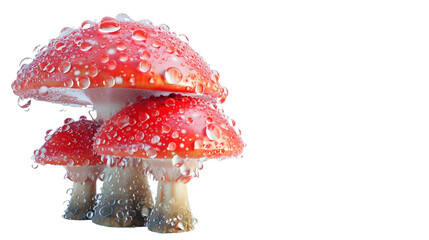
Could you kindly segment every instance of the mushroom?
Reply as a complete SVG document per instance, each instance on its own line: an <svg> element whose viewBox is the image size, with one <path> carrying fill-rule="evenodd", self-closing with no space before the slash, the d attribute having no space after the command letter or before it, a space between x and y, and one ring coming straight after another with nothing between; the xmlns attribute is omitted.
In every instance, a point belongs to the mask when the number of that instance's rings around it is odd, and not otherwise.
<svg viewBox="0 0 429 240"><path fill-rule="evenodd" d="M208 101L224 102L228 94L228 90L219 84L219 75L217 71L211 70L207 63L187 44L187 37L170 31L168 26L164 24L156 26L147 20L135 21L125 14L119 14L116 18L104 17L100 22L84 21L78 29L64 28L58 37L51 40L47 46L39 49L34 60L27 64L23 64L12 86L14 93L20 97L20 103L27 106L27 99L34 99L68 105L91 105L97 113L97 119L103 121L107 120L127 103L134 101L137 96L147 97L153 95L159 95L174 92L200 97ZM138 170L127 170L129 165L119 167L113 166L106 169L106 176L116 177L115 181L128 182L137 177ZM123 226L122 223L113 222L109 220L104 221L95 211L94 223L111 226ZM109 200L114 204L119 204L119 189L113 190L114 186L111 181L105 181L103 187L113 191L118 198ZM150 196L149 186L145 186L146 192L143 196ZM111 216L108 211L101 214L107 217ZM144 176L140 179L143 185L146 181ZM146 224L142 222L132 226ZM110 198L102 197L102 201Z"/></svg>
<svg viewBox="0 0 429 240"><path fill-rule="evenodd" d="M96 111L99 119L106 120L123 107L126 102L133 101L137 96L142 95L148 96L165 94L165 92L174 92L199 96L207 100L223 102L226 98L228 93L226 89L220 85L218 72L210 69L207 63L191 48L187 42L187 37L183 37L186 41L182 41L176 33L170 31L167 25L154 26L149 20L134 21L124 14L120 14L115 18L105 17L98 23L90 21L84 21L81 27L76 29L64 28L58 38L52 39L47 46L40 49L32 62L22 65L12 86L13 92L22 99L32 98L38 100L70 105L92 105Z"/></svg>
<svg viewBox="0 0 429 240"><path fill-rule="evenodd" d="M67 171L67 176L73 183L73 187L70 200L67 208L65 211L64 218L74 220L85 220L91 217L95 202L96 188L96 180L105 167L101 157L95 153L92 147L93 143L93 137L100 125L97 122L88 120L83 116L77 122L70 118L64 121L65 124L59 128L52 134L52 130L49 130L45 138L46 141L41 148L35 151L34 159L37 164L61 165L65 167Z"/></svg>
<svg viewBox="0 0 429 240"><path fill-rule="evenodd" d="M96 134L94 148L96 152L114 159L122 158L123 161L142 162L158 182L156 202L153 210L149 216L148 228L152 231L164 233L171 232L183 232L193 230L194 220L191 214L186 185L193 177L197 177L204 161L208 159L224 159L229 157L238 156L242 153L244 145L239 133L235 130L233 121L231 121L213 104L208 103L200 99L179 95L172 94L168 96L154 97L141 101L121 110L104 124ZM142 213L145 217L150 213L145 208ZM112 132L120 138L111 138Z"/></svg>

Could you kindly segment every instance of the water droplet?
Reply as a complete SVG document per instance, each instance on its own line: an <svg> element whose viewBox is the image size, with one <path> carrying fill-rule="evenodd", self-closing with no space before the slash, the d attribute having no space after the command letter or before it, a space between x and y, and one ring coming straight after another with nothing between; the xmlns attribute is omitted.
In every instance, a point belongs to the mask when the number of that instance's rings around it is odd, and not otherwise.
<svg viewBox="0 0 429 240"><path fill-rule="evenodd" d="M179 34L178 36L180 40L181 40L186 43L189 43L189 39L186 35L182 34Z"/></svg>
<svg viewBox="0 0 429 240"><path fill-rule="evenodd" d="M64 124L70 124L74 122L75 121L71 118L67 118L64 120Z"/></svg>
<svg viewBox="0 0 429 240"><path fill-rule="evenodd" d="M142 29L138 29L134 31L132 35L132 38L137 41L145 41L147 38L147 33Z"/></svg>
<svg viewBox="0 0 429 240"><path fill-rule="evenodd" d="M86 217L89 219L92 219L93 215L93 212L91 211L86 213Z"/></svg>
<svg viewBox="0 0 429 240"><path fill-rule="evenodd" d="M172 54L174 51L175 50L173 46L169 46L166 48L166 52Z"/></svg>
<svg viewBox="0 0 429 240"><path fill-rule="evenodd" d="M106 88L107 87L111 88L112 87L115 85L115 79L111 76L108 77L103 80L103 83Z"/></svg>
<svg viewBox="0 0 429 240"><path fill-rule="evenodd" d="M156 135L152 137L151 142L152 143L154 144L159 142L160 141L160 137Z"/></svg>
<svg viewBox="0 0 429 240"><path fill-rule="evenodd" d="M187 176L191 175L192 170L188 167L184 165L180 167L180 171L182 175Z"/></svg>
<svg viewBox="0 0 429 240"><path fill-rule="evenodd" d="M200 170L204 169L203 168L203 163L200 161L198 161L197 165L197 169Z"/></svg>
<svg viewBox="0 0 429 240"><path fill-rule="evenodd" d="M46 50L46 46L43 46L39 44L40 45L36 45L33 50L33 54L37 54L36 55L43 51L45 48Z"/></svg>
<svg viewBox="0 0 429 240"><path fill-rule="evenodd" d="M141 72L145 72L144 73L149 71L151 67L151 65L148 61L144 60L142 60L139 64L139 69Z"/></svg>
<svg viewBox="0 0 429 240"><path fill-rule="evenodd" d="M82 21L81 28L83 29L87 29L95 25L95 23L93 21L87 20L83 22Z"/></svg>
<svg viewBox="0 0 429 240"><path fill-rule="evenodd" d="M117 126L121 129L129 125L130 125L130 117L127 115L124 115L120 116L116 119L115 124Z"/></svg>
<svg viewBox="0 0 429 240"><path fill-rule="evenodd" d="M18 100L18 106L23 109L27 111L28 111L31 104L31 98L25 98L19 97Z"/></svg>
<svg viewBox="0 0 429 240"><path fill-rule="evenodd" d="M175 106L175 100L172 98L167 98L165 102L166 106L173 107L171 106Z"/></svg>
<svg viewBox="0 0 429 240"><path fill-rule="evenodd" d="M64 61L60 63L58 67L58 69L60 72L65 74L65 73L69 72L69 71L71 68L71 63L67 61Z"/></svg>
<svg viewBox="0 0 429 240"><path fill-rule="evenodd" d="M83 42L82 42L80 46L80 50L85 51L89 51L93 46L90 42L86 41L85 41Z"/></svg>
<svg viewBox="0 0 429 240"><path fill-rule="evenodd" d="M99 213L102 217L106 217L112 214L113 214L113 207L109 206L111 205L106 205L99 209Z"/></svg>
<svg viewBox="0 0 429 240"><path fill-rule="evenodd" d="M142 122L148 121L147 120L151 117L146 113L143 112L139 114L139 120Z"/></svg>
<svg viewBox="0 0 429 240"><path fill-rule="evenodd" d="M150 54L149 52L145 51L141 53L140 58L140 59L145 60L149 59L151 55Z"/></svg>
<svg viewBox="0 0 429 240"><path fill-rule="evenodd" d="M169 26L165 24L161 24L160 23L159 28L164 31L169 32L170 30Z"/></svg>
<svg viewBox="0 0 429 240"><path fill-rule="evenodd" d="M101 62L103 63L107 63L109 60L109 56L106 54L102 54L100 60L101 58Z"/></svg>
<svg viewBox="0 0 429 240"><path fill-rule="evenodd" d="M125 53L121 54L120 55L120 61L125 62L129 59L129 56Z"/></svg>
<svg viewBox="0 0 429 240"><path fill-rule="evenodd" d="M117 50L122 51L126 49L127 47L125 43L121 42L119 44L118 42L117 49Z"/></svg>
<svg viewBox="0 0 429 240"><path fill-rule="evenodd" d="M177 168L180 168L184 163L184 161L180 156L176 155L172 158L172 165Z"/></svg>
<svg viewBox="0 0 429 240"><path fill-rule="evenodd" d="M111 131L106 134L108 138L108 139L112 139L116 137L117 136L117 132L115 131Z"/></svg>
<svg viewBox="0 0 429 240"><path fill-rule="evenodd" d="M153 148L149 148L146 152L147 156L150 158L155 158L157 155L157 151Z"/></svg>
<svg viewBox="0 0 429 240"><path fill-rule="evenodd" d="M86 89L90 86L90 81L89 77L85 76L83 76L79 78L77 83L79 88Z"/></svg>
<svg viewBox="0 0 429 240"><path fill-rule="evenodd" d="M219 140L222 136L221 128L214 124L210 124L210 125L206 127L206 134L209 139L213 141L216 141Z"/></svg>
<svg viewBox="0 0 429 240"><path fill-rule="evenodd" d="M209 116L206 120L207 125L208 124L211 124L213 121L214 120L210 117Z"/></svg>
<svg viewBox="0 0 429 240"><path fill-rule="evenodd" d="M139 141L143 140L144 136L144 133L139 131L139 133L138 131L135 135L135 139Z"/></svg>
<svg viewBox="0 0 429 240"><path fill-rule="evenodd" d="M157 48L159 48L161 46L161 42L157 40L154 40L152 43L152 47Z"/></svg>
<svg viewBox="0 0 429 240"><path fill-rule="evenodd" d="M113 70L116 69L117 65L116 61L112 60L111 60L107 62L107 67L109 70Z"/></svg>
<svg viewBox="0 0 429 240"><path fill-rule="evenodd" d="M162 129L163 133L167 133L171 131L171 127L167 124L164 124L162 127Z"/></svg>
<svg viewBox="0 0 429 240"><path fill-rule="evenodd" d="M179 83L182 79L182 74L179 69L178 69L174 67L170 67L172 68L168 68L164 73L164 77L165 81L169 84L175 84Z"/></svg>
<svg viewBox="0 0 429 240"><path fill-rule="evenodd" d="M61 127L61 131L65 132L69 130L70 129L70 125L66 124L68 125L64 125Z"/></svg>
<svg viewBox="0 0 429 240"><path fill-rule="evenodd" d="M198 82L195 88L195 92L198 94L203 94L204 92L204 88L203 84L199 83Z"/></svg>
<svg viewBox="0 0 429 240"><path fill-rule="evenodd" d="M73 30L73 29L69 27L66 27L62 28L60 32L59 37L60 38L64 37L70 34Z"/></svg>
<svg viewBox="0 0 429 240"><path fill-rule="evenodd" d="M34 163L30 166L34 169L37 169L39 165L36 163Z"/></svg>
<svg viewBox="0 0 429 240"><path fill-rule="evenodd" d="M83 166L88 166L90 164L90 160L88 159L84 159L83 162Z"/></svg>
<svg viewBox="0 0 429 240"><path fill-rule="evenodd" d="M132 21L132 20L129 15L122 13L119 14L115 17L117 20L122 22L127 21Z"/></svg>
<svg viewBox="0 0 429 240"><path fill-rule="evenodd" d="M184 224L181 222L180 221L177 225L177 226L180 230L184 230L185 228Z"/></svg>
<svg viewBox="0 0 429 240"><path fill-rule="evenodd" d="M216 82L219 81L219 77L220 77L219 73L215 70L212 70L211 79L212 80Z"/></svg>
<svg viewBox="0 0 429 240"><path fill-rule="evenodd" d="M116 19L109 17L105 17L100 21L99 26L99 31L103 33L113 33L117 31L121 28L120 24Z"/></svg>
<svg viewBox="0 0 429 240"><path fill-rule="evenodd" d="M172 138L178 138L179 137L179 133L176 131L175 130L172 134Z"/></svg>
<svg viewBox="0 0 429 240"><path fill-rule="evenodd" d="M19 62L19 67L20 69L23 65L27 65L30 64L33 60L33 59L29 57L25 57L27 58L22 59L20 63Z"/></svg>
<svg viewBox="0 0 429 240"><path fill-rule="evenodd" d="M53 65L49 64L48 66L47 64L45 70L49 73L50 73L54 72L55 68Z"/></svg>
<svg viewBox="0 0 429 240"><path fill-rule="evenodd" d="M98 75L98 70L96 66L90 66L88 69L88 74L90 77L94 77Z"/></svg>
<svg viewBox="0 0 429 240"><path fill-rule="evenodd" d="M167 147L167 150L170 151L174 151L176 148L176 144L174 142L170 142Z"/></svg>
<svg viewBox="0 0 429 240"><path fill-rule="evenodd" d="M52 137L52 135L46 135L44 139L45 141L49 141Z"/></svg>
<svg viewBox="0 0 429 240"><path fill-rule="evenodd" d="M55 46L55 50L60 51L65 47L65 44L62 42L58 42Z"/></svg>
<svg viewBox="0 0 429 240"><path fill-rule="evenodd" d="M67 79L66 81L65 79L64 86L69 88L73 87L74 83L72 79Z"/></svg>
<svg viewBox="0 0 429 240"><path fill-rule="evenodd" d="M149 208L145 207L144 206L141 210L141 215L144 217L148 217L150 213L151 212Z"/></svg>
<svg viewBox="0 0 429 240"><path fill-rule="evenodd" d="M152 101L148 103L148 108L151 109L156 108L157 104L153 101Z"/></svg>
<svg viewBox="0 0 429 240"><path fill-rule="evenodd" d="M74 165L74 161L72 159L68 159L67 162L68 167L69 166L73 166Z"/></svg>
<svg viewBox="0 0 429 240"><path fill-rule="evenodd" d="M119 211L116 213L116 217L119 218L124 218L125 216L124 212L123 211Z"/></svg>

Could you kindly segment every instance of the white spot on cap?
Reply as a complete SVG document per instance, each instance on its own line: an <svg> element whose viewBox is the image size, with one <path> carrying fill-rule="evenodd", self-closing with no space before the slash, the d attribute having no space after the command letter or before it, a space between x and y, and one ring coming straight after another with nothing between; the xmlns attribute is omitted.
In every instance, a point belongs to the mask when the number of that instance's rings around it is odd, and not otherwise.
<svg viewBox="0 0 429 240"><path fill-rule="evenodd" d="M123 78L119 76L115 77L115 80L116 84L122 84L123 82Z"/></svg>
<svg viewBox="0 0 429 240"><path fill-rule="evenodd" d="M107 54L112 55L116 53L116 49L112 48L110 48L107 52Z"/></svg>

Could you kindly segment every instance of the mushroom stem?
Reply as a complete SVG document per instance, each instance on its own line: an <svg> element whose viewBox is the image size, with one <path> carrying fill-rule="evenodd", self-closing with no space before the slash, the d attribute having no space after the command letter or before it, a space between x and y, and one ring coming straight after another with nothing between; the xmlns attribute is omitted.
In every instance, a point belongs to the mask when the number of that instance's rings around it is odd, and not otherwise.
<svg viewBox="0 0 429 240"><path fill-rule="evenodd" d="M191 231L194 227L194 219L192 216L188 199L186 184L178 182L174 182L158 181L158 187L155 207L149 217L148 228L150 231L162 233L174 233Z"/></svg>
<svg viewBox="0 0 429 240"><path fill-rule="evenodd" d="M150 212L153 207L153 201L146 175L141 163L123 167L106 167L104 175L104 181L102 189L101 196L98 200L92 220L95 224L112 227L130 227L145 226L147 222L147 217L142 216L141 211Z"/></svg>
<svg viewBox="0 0 429 240"><path fill-rule="evenodd" d="M74 220L86 220L90 217L88 213L92 212L95 204L96 186L96 180L92 181L80 182L73 182L73 188L70 201L63 217L67 219Z"/></svg>

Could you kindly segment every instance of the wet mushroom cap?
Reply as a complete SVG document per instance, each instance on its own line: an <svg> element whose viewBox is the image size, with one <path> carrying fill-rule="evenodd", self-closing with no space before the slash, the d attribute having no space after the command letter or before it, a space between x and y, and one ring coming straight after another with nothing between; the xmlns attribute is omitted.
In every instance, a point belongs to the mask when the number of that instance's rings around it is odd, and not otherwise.
<svg viewBox="0 0 429 240"><path fill-rule="evenodd" d="M96 135L94 147L95 151L100 154L123 157L132 157L148 159L171 159L176 155L182 158L198 159L203 158L213 158L222 159L241 155L244 145L240 135L233 126L235 123L227 118L215 105L196 98L172 94L169 96L155 97L138 102L120 111L103 125Z"/></svg>
<svg viewBox="0 0 429 240"><path fill-rule="evenodd" d="M91 100L82 90L92 90L102 88L148 90L166 92L178 92L198 95L209 100L223 102L227 96L227 90L219 84L219 75L216 71L211 69L198 53L193 50L186 41L181 40L180 36L170 31L166 25L154 26L149 20L135 21L124 15L118 15L117 18L104 17L99 23L88 21L83 22L81 27L76 29L64 28L58 37L51 40L47 46L39 50L34 60L27 64L22 65L12 86L14 93L22 98L32 98L40 100L64 104L86 105L91 104Z"/></svg>
<svg viewBox="0 0 429 240"><path fill-rule="evenodd" d="M97 130L100 126L97 122L84 119L80 119L79 121L73 121L71 118L64 120L65 124L59 128L52 134L48 133L45 138L46 141L42 147L35 151L35 162L41 164L73 166L87 166L104 164L100 156L93 150L94 136Z"/></svg>

